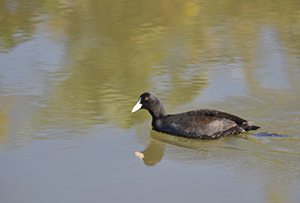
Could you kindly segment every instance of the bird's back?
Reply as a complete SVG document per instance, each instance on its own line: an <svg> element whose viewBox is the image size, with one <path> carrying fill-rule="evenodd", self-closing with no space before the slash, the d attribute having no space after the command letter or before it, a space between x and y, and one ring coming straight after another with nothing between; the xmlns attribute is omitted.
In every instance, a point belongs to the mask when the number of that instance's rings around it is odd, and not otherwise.
<svg viewBox="0 0 300 203"><path fill-rule="evenodd" d="M241 126L249 126L247 121L239 117L223 112L215 110L201 109L178 114L167 115L163 118L153 122L153 129L163 132L175 135L191 138L201 138L212 139L217 138L230 134L237 134L245 131Z"/></svg>

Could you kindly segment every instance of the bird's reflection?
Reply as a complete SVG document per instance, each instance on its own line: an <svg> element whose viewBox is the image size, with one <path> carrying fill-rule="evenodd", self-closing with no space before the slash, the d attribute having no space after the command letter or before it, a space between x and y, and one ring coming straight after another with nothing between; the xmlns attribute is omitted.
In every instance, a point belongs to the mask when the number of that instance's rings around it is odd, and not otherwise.
<svg viewBox="0 0 300 203"><path fill-rule="evenodd" d="M220 159L230 162L234 160L231 159L232 156L241 158L248 148L241 148L241 143L244 143L252 147L251 145L260 141L256 139L260 137L273 138L283 138L289 136L272 133L262 132L257 134L253 134L254 139L247 135L236 137L228 136L228 138L217 140L200 140L183 138L153 131L151 131L150 136L148 140L148 146L145 150L141 151L136 151L134 154L148 166L154 166L162 161L165 151L166 144L168 146L168 150L170 154L170 148L173 153L171 155L175 155L175 159L181 158L186 161L200 162L204 161L205 163L218 161Z"/></svg>
<svg viewBox="0 0 300 203"><path fill-rule="evenodd" d="M148 146L145 150L140 152L136 151L134 154L144 162L145 165L149 166L153 166L160 162L162 159L164 155L164 143L161 142L151 138Z"/></svg>
<svg viewBox="0 0 300 203"><path fill-rule="evenodd" d="M163 160L164 155L167 154L168 159L192 164L217 167L223 169L229 168L237 177L245 180L263 182L264 187L264 191L268 197L272 198L279 196L279 198L284 197L289 197L294 182L299 180L300 165L299 161L298 144L300 140L298 137L289 137L272 133L263 133L252 135L246 134L238 137L234 136L224 138L217 140L196 140L179 137L151 131L148 141L148 146L145 150L135 152L135 156L142 160L146 166L154 166ZM294 141L288 143L295 143L288 146L290 150L284 149L281 142ZM273 178L285 170L284 176L278 180ZM258 178L253 179L254 176Z"/></svg>
<svg viewBox="0 0 300 203"><path fill-rule="evenodd" d="M141 151L137 151L134 153L136 157L143 161L145 165L150 166L154 166L160 162L163 158L165 150L165 145L167 144L171 144L171 145L176 147L177 146L195 150L194 146L193 148L192 142L193 144L196 140L184 138L182 138L175 136L165 134L154 131L151 131L149 141L148 147L145 150ZM196 150L201 151L205 151L207 150L202 150L196 149Z"/></svg>

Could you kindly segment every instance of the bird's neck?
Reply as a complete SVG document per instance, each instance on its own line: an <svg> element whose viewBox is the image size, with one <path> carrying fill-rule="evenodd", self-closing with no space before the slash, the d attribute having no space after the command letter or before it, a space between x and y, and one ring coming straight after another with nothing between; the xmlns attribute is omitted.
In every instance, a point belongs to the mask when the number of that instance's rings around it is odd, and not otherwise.
<svg viewBox="0 0 300 203"><path fill-rule="evenodd" d="M161 130L163 123L163 119L166 115L164 108L163 107L158 111L153 111L149 110L149 111L152 116L152 125L153 129L159 131L160 128Z"/></svg>
<svg viewBox="0 0 300 203"><path fill-rule="evenodd" d="M158 98L155 103L155 105L152 105L148 110L149 112L152 116L153 120L155 120L163 118L166 114L164 107L162 103Z"/></svg>
<svg viewBox="0 0 300 203"><path fill-rule="evenodd" d="M154 109L156 110L148 109L149 112L152 116L153 120L155 120L163 118L166 114L166 113L163 106L159 106L161 107Z"/></svg>

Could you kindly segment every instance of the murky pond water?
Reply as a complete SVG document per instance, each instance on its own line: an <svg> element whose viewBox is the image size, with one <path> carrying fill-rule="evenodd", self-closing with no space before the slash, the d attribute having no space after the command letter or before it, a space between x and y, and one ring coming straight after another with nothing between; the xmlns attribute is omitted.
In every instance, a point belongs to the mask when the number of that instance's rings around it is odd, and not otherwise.
<svg viewBox="0 0 300 203"><path fill-rule="evenodd" d="M1 202L11 203L24 202L166 202L300 202L300 20L300 4L298 0L274 1L237 1L233 0L217 1L198 0L192 1L129 1L125 0L113 1L104 0L78 1L74 0L60 1L39 1L5 0L0 2L0 189ZM145 111L129 113L143 91L152 91L161 97L168 113L173 113L202 108L212 108L232 113L253 121L262 128L258 131L211 141L186 139L151 131L151 116Z"/></svg>

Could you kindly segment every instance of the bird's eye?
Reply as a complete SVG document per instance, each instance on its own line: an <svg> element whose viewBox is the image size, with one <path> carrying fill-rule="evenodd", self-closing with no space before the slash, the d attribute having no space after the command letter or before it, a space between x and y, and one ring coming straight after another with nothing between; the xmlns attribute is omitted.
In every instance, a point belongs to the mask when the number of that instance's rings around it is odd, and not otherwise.
<svg viewBox="0 0 300 203"><path fill-rule="evenodd" d="M145 97L144 100L147 101L148 101L148 97Z"/></svg>

